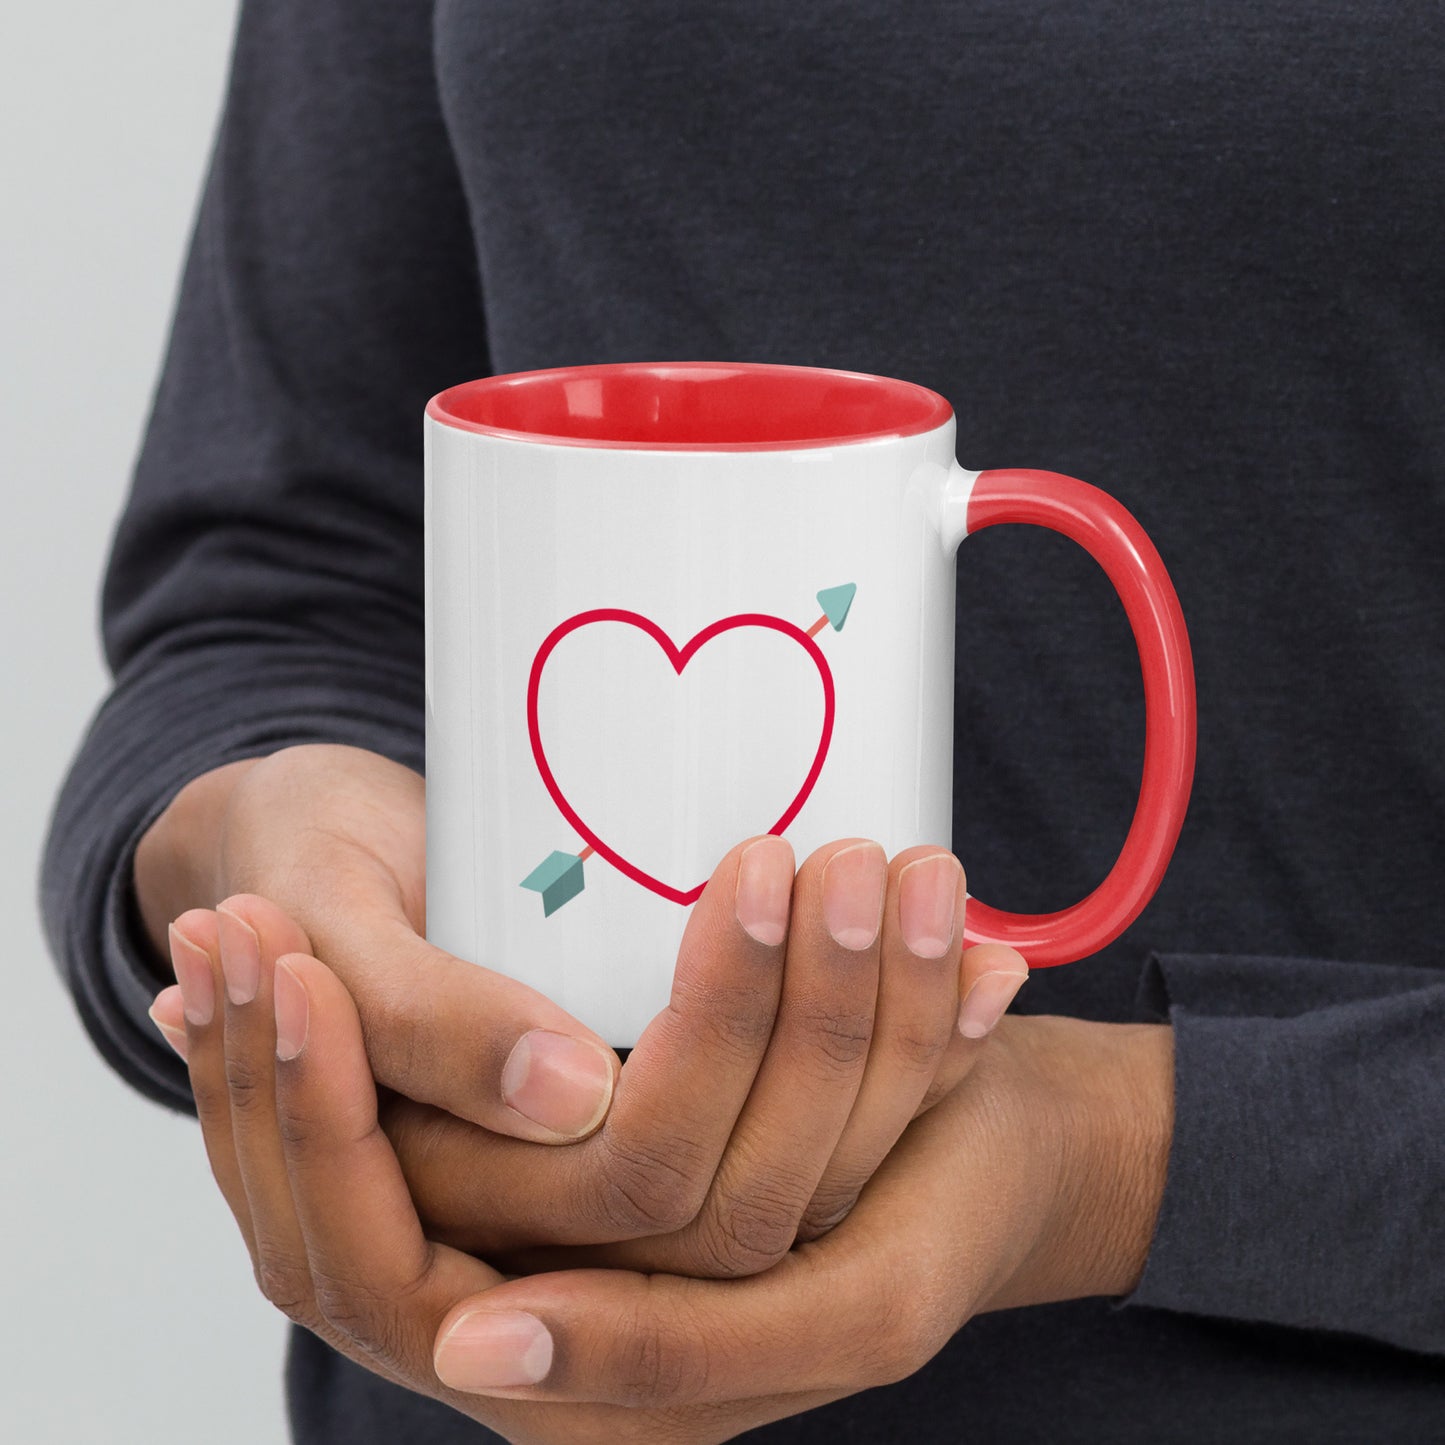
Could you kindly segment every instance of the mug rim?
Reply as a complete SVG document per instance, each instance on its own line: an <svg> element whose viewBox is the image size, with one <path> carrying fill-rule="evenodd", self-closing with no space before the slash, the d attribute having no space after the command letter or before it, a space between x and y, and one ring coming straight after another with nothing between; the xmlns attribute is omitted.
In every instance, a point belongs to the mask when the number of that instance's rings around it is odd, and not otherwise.
<svg viewBox="0 0 1445 1445"><path fill-rule="evenodd" d="M428 400L425 416L444 426L503 439L538 444L660 452L790 451L904 438L933 431L953 418L953 406L940 394L915 382L842 369L755 362L670 361L605 363L548 368L483 377L446 388ZM679 400L704 404L663 406L666 388ZM601 389L605 386L609 411L603 416ZM705 398L697 388L710 388L714 395Z"/></svg>

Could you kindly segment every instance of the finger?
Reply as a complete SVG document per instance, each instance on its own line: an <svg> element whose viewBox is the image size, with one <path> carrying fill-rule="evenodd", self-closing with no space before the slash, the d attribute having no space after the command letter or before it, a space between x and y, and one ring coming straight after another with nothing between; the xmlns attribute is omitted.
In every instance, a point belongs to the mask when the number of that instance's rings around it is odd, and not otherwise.
<svg viewBox="0 0 1445 1445"><path fill-rule="evenodd" d="M216 1003L225 996L221 936L224 921L212 910L194 910L178 918L169 930L173 966L180 983L160 993L151 1012L162 1032L189 1062L193 1090L211 1168L246 1242L254 1274L264 1295L295 1320L306 1324L335 1347L342 1348L345 1341L316 1316L304 1251L281 1164L282 1178L263 1189L257 1176L257 1160L280 1158L274 1111L267 1117L239 1111L253 1134L268 1129L274 1147L265 1151L248 1138L238 1150L226 1052L224 1018ZM262 1047L274 1059L274 1032ZM406 1383L393 1374L378 1370L399 1383Z"/></svg>
<svg viewBox="0 0 1445 1445"><path fill-rule="evenodd" d="M376 1077L382 1082L501 1133L554 1144L585 1136L604 1116L619 1061L603 1040L535 989L441 950L425 940L425 787L420 775L359 749L310 745L281 749L256 763L234 791L230 804L224 875L281 905L310 934L311 951L332 966L357 1000Z"/></svg>
<svg viewBox="0 0 1445 1445"><path fill-rule="evenodd" d="M585 1400L668 1410L748 1399L768 1408L767 1396L838 1396L903 1379L926 1364L1028 1251L1046 1216L1031 1177L1004 1166L1017 1144L988 1107L963 1118L945 1106L911 1128L879 1169L850 1216L819 1243L802 1245L769 1271L739 1280L700 1280L606 1269L574 1270L510 1280L474 1298L459 1300L440 1324L435 1360L438 1376L457 1389L523 1400ZM530 1385L519 1384L521 1364L541 1365L540 1347L526 1363L504 1353L497 1336L521 1331L529 1315L547 1332L552 1348ZM493 1313L512 1317L494 1331L488 1327Z"/></svg>
<svg viewBox="0 0 1445 1445"><path fill-rule="evenodd" d="M254 1266L256 1259L255 1237L244 1182L235 1150L224 1050L223 1017L218 1001L224 996L217 918L213 910L195 909L180 915L168 928L172 965L182 994L186 1052L192 1092L212 1173L241 1230Z"/></svg>
<svg viewBox="0 0 1445 1445"><path fill-rule="evenodd" d="M879 946L888 870L886 855L875 842L845 841L821 848L807 859L796 877L781 1001L768 1050L701 1211L686 1240L689 1258L677 1267L712 1277L757 1273L776 1263L793 1245L801 1219L846 1126L865 1072L874 1025L879 983Z"/></svg>
<svg viewBox="0 0 1445 1445"><path fill-rule="evenodd" d="M992 943L973 946L962 953L959 968L961 1002L957 1029L915 1115L929 1110L963 1081L974 1066L990 1033L1030 975L1023 956L1007 945Z"/></svg>
<svg viewBox="0 0 1445 1445"><path fill-rule="evenodd" d="M999 1022L1028 976L1028 966L1016 950L1000 944L987 944L970 949L964 958L958 1026L961 1036L976 1041L984 1039Z"/></svg>
<svg viewBox="0 0 1445 1445"><path fill-rule="evenodd" d="M274 975L276 960L286 953L308 950L309 938L287 913L265 898L242 893L228 898L216 909L221 964L225 985L223 1000L226 1080L229 1090L233 1146L245 1189L251 1219L257 1282L263 1294L292 1318L308 1326L316 1324L306 1252L292 1198L276 1117Z"/></svg>
<svg viewBox="0 0 1445 1445"><path fill-rule="evenodd" d="M782 992L794 879L794 855L787 840L767 834L733 847L717 867L691 913L679 951L668 1006L645 1028L622 1073L611 1114L597 1141L608 1220L623 1226L624 1233L653 1235L686 1225L696 1216L753 1089L773 1035ZM597 1164L580 1156L574 1162L579 1184L596 1189Z"/></svg>
<svg viewBox="0 0 1445 1445"><path fill-rule="evenodd" d="M294 953L276 962L274 989L277 1124L319 1318L345 1343L345 1353L370 1367L390 1370L419 1389L431 1380L430 1351L437 1323L458 1295L493 1285L501 1276L476 1259L425 1239L397 1160L378 1123L376 1094L356 1008L341 981L314 957Z"/></svg>
<svg viewBox="0 0 1445 1445"><path fill-rule="evenodd" d="M551 1200L546 1230L557 1243L588 1243L669 1233L691 1222L702 1205L768 1046L780 995L794 856L785 839L767 836L748 840L729 851L712 875L689 918L679 952L669 1004L648 1026L622 1069L608 1118L599 1132L580 1146L541 1154L510 1141L480 1136L459 1121L423 1115L399 1100L386 1124L431 1234L481 1254L505 1251L536 1239L536 1199Z"/></svg>
<svg viewBox="0 0 1445 1445"><path fill-rule="evenodd" d="M912 1359L914 1340L908 1327L884 1328L907 1312L891 1298L896 1286L886 1272L834 1269L816 1256L793 1254L771 1271L742 1280L699 1280L615 1270L577 1270L513 1280L457 1304L440 1322L433 1365L439 1379L459 1391L538 1401L587 1401L636 1408L677 1410L773 1396L821 1392L847 1393L900 1378L924 1361Z"/></svg>
<svg viewBox="0 0 1445 1445"><path fill-rule="evenodd" d="M355 999L376 1080L414 1099L431 1103L494 1132L533 1142L570 1143L593 1133L607 1114L620 1062L603 1039L529 985L445 952L419 937L397 901L395 908L376 906L308 921L318 954L335 970Z"/></svg>
<svg viewBox="0 0 1445 1445"><path fill-rule="evenodd" d="M846 1125L799 1224L798 1237L814 1240L835 1226L852 1207L862 1189L917 1112L956 1032L965 891L963 870L952 853L937 847L914 847L901 853L890 863L883 919L878 999L865 1073Z"/></svg>
<svg viewBox="0 0 1445 1445"><path fill-rule="evenodd" d="M187 1059L188 1046L185 1028L184 1005L179 983L162 989L156 996L148 1013L161 1034L183 1061Z"/></svg>

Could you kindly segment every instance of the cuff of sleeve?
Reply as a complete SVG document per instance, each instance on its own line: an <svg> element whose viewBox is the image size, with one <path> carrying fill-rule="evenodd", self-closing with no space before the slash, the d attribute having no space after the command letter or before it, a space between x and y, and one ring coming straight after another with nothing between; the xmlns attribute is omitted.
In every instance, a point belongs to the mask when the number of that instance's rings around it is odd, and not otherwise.
<svg viewBox="0 0 1445 1445"><path fill-rule="evenodd" d="M1419 1267L1422 1258L1445 1258L1445 1218L1437 1206L1445 1173L1445 1138L1431 1119L1439 1093L1445 1020L1445 979L1438 970L1305 959L1156 954L1141 979L1136 1016L1173 1025L1175 1061L1175 1124L1161 1209L1143 1274L1133 1292L1112 1302L1115 1308L1139 1305L1195 1314L1363 1334L1416 1350L1445 1350L1445 1313Z"/></svg>
<svg viewBox="0 0 1445 1445"><path fill-rule="evenodd" d="M172 981L153 952L140 924L133 891L133 861L140 838L181 788L204 771L297 744L325 742L368 748L422 772L424 751L420 687L387 686L375 669L348 671L334 654L265 656L236 648L237 656L168 658L139 679L118 686L99 712L62 788L50 826L41 876L41 906L50 945L73 995L83 1024L106 1061L145 1096L179 1111L195 1112L187 1071L147 1016L156 993Z"/></svg>

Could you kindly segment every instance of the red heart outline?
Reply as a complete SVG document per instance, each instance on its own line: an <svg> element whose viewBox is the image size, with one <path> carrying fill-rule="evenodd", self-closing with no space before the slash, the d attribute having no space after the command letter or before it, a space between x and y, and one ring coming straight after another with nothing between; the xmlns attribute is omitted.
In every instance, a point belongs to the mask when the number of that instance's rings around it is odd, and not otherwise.
<svg viewBox="0 0 1445 1445"><path fill-rule="evenodd" d="M689 905L698 899L707 880L684 892L660 881L619 855L589 828L566 800L547 761L539 732L538 705L541 676L550 654L565 636L580 628L596 622L622 622L643 630L661 647L679 677L694 654L711 639L727 631L745 627L764 627L792 638L804 648L818 669L824 692L824 716L818 747L806 778L790 804L768 832L779 836L798 814L817 782L830 744L835 714L835 687L829 663L812 636L789 621L772 615L747 613L722 618L704 627L679 649L661 627L643 615L624 609L600 608L581 612L559 623L539 646L530 670L527 701L529 735L536 766L555 804L577 833L621 873L651 891L678 904Z"/></svg>

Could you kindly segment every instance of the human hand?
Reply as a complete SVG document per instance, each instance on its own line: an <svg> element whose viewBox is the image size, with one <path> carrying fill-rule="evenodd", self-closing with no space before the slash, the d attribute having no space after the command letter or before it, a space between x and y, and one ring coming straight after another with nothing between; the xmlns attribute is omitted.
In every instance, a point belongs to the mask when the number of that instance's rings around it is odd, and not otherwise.
<svg viewBox="0 0 1445 1445"><path fill-rule="evenodd" d="M776 1263L799 1240L817 1239L840 1221L910 1121L960 1084L983 1048L983 1038L1028 974L1022 957L1000 945L963 949L964 878L956 859L941 848L911 847L889 862L877 844L843 839L815 851L792 878L791 851L779 838L742 843L722 860L695 907L679 952L670 1003L647 1028L621 1073L609 1118L590 1140L568 1151L534 1151L402 1097L383 1104L382 1117L428 1234L520 1274L585 1264L714 1277L754 1274ZM966 1034L960 1031L960 992L970 995ZM756 898L768 900L771 914L761 923Z"/></svg>
<svg viewBox="0 0 1445 1445"><path fill-rule="evenodd" d="M620 1061L603 1040L534 988L431 947L424 938L425 793L420 775L377 754L350 746L296 746L215 770L187 784L147 832L137 850L134 873L137 901L148 933L161 956L169 955L192 1012L210 1017L222 992L203 949L168 927L168 921L197 906L219 909L219 951L226 965L225 994L238 1006L258 993L262 951L319 953L344 981L358 1009L376 1079L381 1083L500 1134L535 1142L565 1143L594 1131L607 1110Z"/></svg>
<svg viewBox="0 0 1445 1445"><path fill-rule="evenodd" d="M557 1246L587 1246L586 1262L710 1276L753 1274L779 1260L798 1239L818 1238L841 1219L910 1120L958 1084L979 1054L981 1039L958 1032L960 977L971 996L968 1027L977 1035L995 1020L1028 972L1017 953L997 946L962 950L963 875L953 856L938 848L909 848L889 864L877 844L844 840L817 850L795 875L787 842L768 836L740 844L723 859L693 910L679 954L671 1002L645 1032L622 1072L609 1119L593 1138L574 1149L537 1151L400 1096L383 1103L381 1112L429 1235L522 1272L558 1267ZM267 900L239 897L227 905L256 929L267 971L297 932ZM224 966L227 923L188 913L176 929L199 942L214 928ZM227 1029L245 1029L251 1008L227 1003Z"/></svg>
<svg viewBox="0 0 1445 1445"><path fill-rule="evenodd" d="M186 1022L191 1080L217 1177L247 1241L263 1291L289 1315L369 1370L449 1404L522 1445L588 1445L589 1441L712 1442L915 1372L976 1312L1131 1289L1142 1267L1162 1191L1172 1120L1171 1032L1167 1027L1104 1025L1047 1017L1006 1019L969 1081L912 1124L837 1229L747 1280L711 1281L614 1269L575 1270L508 1280L476 1258L425 1238L398 1161L381 1129L358 1016L340 980L314 958L292 955L275 967L274 1010L255 1014L244 1032Z"/></svg>

